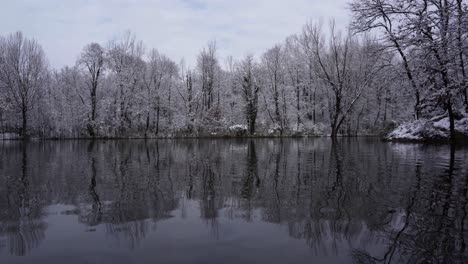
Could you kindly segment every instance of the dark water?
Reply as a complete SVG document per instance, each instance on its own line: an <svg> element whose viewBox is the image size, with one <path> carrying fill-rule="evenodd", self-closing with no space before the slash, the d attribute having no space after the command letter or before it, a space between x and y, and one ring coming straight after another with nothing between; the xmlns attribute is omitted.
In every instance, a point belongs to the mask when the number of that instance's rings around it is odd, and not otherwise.
<svg viewBox="0 0 468 264"><path fill-rule="evenodd" d="M393 144L367 139L343 139L333 145L329 139L272 139L250 140L238 140L92 141L0 142L0 263L468 263L466 244L468 237L467 204L468 148L462 147Z"/></svg>

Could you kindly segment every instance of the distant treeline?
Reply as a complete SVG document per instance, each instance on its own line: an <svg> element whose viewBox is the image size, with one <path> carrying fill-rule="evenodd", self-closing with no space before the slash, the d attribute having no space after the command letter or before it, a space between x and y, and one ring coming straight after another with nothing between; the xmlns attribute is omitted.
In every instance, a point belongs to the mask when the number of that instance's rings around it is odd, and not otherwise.
<svg viewBox="0 0 468 264"><path fill-rule="evenodd" d="M446 115L450 121L450 134L455 135L455 121L465 115L468 110L467 80L468 30L467 4L460 0L418 0L414 1L392 0L356 0L349 4L353 19L347 32L338 31L332 22L327 26L310 22L304 25L300 33L292 35L259 56L250 55L243 58L218 58L216 42L210 42L198 54L196 66L192 69L174 61L154 49L148 49L129 31L120 38L103 44L91 43L84 47L75 65L57 69L50 69L45 55L38 41L27 38L20 32L0 38L0 132L16 133L25 137L152 137L230 135L350 135L377 134L389 131L400 122Z"/></svg>

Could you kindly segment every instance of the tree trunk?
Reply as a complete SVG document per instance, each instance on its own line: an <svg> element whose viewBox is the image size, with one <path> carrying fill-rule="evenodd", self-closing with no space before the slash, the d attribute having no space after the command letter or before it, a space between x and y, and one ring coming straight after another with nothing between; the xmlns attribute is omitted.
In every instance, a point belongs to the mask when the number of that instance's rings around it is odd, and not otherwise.
<svg viewBox="0 0 468 264"><path fill-rule="evenodd" d="M149 130L150 118L150 114L148 110L146 118L146 123L144 137L147 138L148 130Z"/></svg>
<svg viewBox="0 0 468 264"><path fill-rule="evenodd" d="M27 124L27 110L28 109L24 108L22 110L22 125L21 134L24 140L25 139L28 137Z"/></svg>
<svg viewBox="0 0 468 264"><path fill-rule="evenodd" d="M94 122L96 119L96 108L97 102L96 95L96 91L93 91L91 95L91 103L92 111L91 120Z"/></svg>
<svg viewBox="0 0 468 264"><path fill-rule="evenodd" d="M296 99L297 117L297 130L299 130L300 122L301 124L300 111L300 87L299 74L296 70Z"/></svg>
<svg viewBox="0 0 468 264"><path fill-rule="evenodd" d="M279 104L279 96L277 91L275 91L274 96L275 111L276 121L279 125L281 121L280 113Z"/></svg>
<svg viewBox="0 0 468 264"><path fill-rule="evenodd" d="M4 125L3 114L3 110L4 109L0 108L0 132L5 132Z"/></svg>
<svg viewBox="0 0 468 264"><path fill-rule="evenodd" d="M408 79L415 93L416 98L416 102L414 107L415 111L415 115L416 119L420 119L420 96L419 92L418 87L414 79L413 74L410 68L408 60L400 44L396 38L392 35L392 39L391 40L395 46L403 62L404 68Z"/></svg>
<svg viewBox="0 0 468 264"><path fill-rule="evenodd" d="M360 123L361 119L364 112L364 106L363 106L357 117L356 133L355 133L357 137L359 133ZM380 112L380 105L379 108L378 114L376 120L379 118ZM374 125L375 127L375 123L374 121Z"/></svg>
<svg viewBox="0 0 468 264"><path fill-rule="evenodd" d="M465 108L465 112L468 113L468 87L465 87L464 92L464 98Z"/></svg>
<svg viewBox="0 0 468 264"><path fill-rule="evenodd" d="M335 95L335 112L331 121L331 125L332 131L331 137L334 138L336 137L338 132L339 126L340 125L338 122L339 113L341 108L341 97L337 92Z"/></svg>
<svg viewBox="0 0 468 264"><path fill-rule="evenodd" d="M450 139L453 140L455 139L455 124L454 115L452 107L452 103L450 99L447 104L447 108L449 116L450 128Z"/></svg>
<svg viewBox="0 0 468 264"><path fill-rule="evenodd" d="M332 127L331 137L333 141L334 140L337 138L337 133L338 131L336 130L338 129L333 126Z"/></svg>
<svg viewBox="0 0 468 264"><path fill-rule="evenodd" d="M462 40L463 32L462 28L463 20L463 13L462 0L457 0L458 23L457 32L457 37L459 57L459 64L462 75L462 87L464 95L464 98L465 110L468 114L468 88L466 82L467 77L466 74L464 57L463 44L463 38Z"/></svg>
<svg viewBox="0 0 468 264"><path fill-rule="evenodd" d="M255 133L255 122L256 122L255 118L251 118L250 123L250 135L254 135Z"/></svg>
<svg viewBox="0 0 468 264"><path fill-rule="evenodd" d="M157 136L159 132L159 128L160 114L160 108L159 103L156 110L156 130L155 132Z"/></svg>
<svg viewBox="0 0 468 264"><path fill-rule="evenodd" d="M313 122L315 125L316 121L316 91L314 88L313 97Z"/></svg>
<svg viewBox="0 0 468 264"><path fill-rule="evenodd" d="M388 97L388 92L387 90L386 94L384 106L384 111L383 120L384 126L387 120L387 105L389 100Z"/></svg>
<svg viewBox="0 0 468 264"><path fill-rule="evenodd" d="M416 119L419 120L420 116L420 95L419 91L416 91L415 95L416 99L416 102L414 107L415 115Z"/></svg>
<svg viewBox="0 0 468 264"><path fill-rule="evenodd" d="M301 124L300 111L300 95L299 88L298 86L296 91L297 95L297 99L296 97L297 103L297 130L299 130L300 122Z"/></svg>
<svg viewBox="0 0 468 264"><path fill-rule="evenodd" d="M92 137L94 138L96 135L95 127L96 113L96 91L94 87L93 90L91 93L91 116L88 125L87 130L88 128L88 134Z"/></svg>
<svg viewBox="0 0 468 264"><path fill-rule="evenodd" d="M120 84L120 115L119 119L120 123L120 135L123 135L124 129L125 106L124 97L124 89L123 84Z"/></svg>

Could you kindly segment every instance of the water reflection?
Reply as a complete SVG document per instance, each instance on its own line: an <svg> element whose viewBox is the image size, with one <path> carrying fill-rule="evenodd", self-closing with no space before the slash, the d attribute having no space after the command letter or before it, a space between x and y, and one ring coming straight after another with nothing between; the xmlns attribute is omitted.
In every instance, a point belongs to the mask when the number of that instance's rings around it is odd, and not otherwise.
<svg viewBox="0 0 468 264"><path fill-rule="evenodd" d="M234 234L255 225L260 228L275 224L285 236L304 242L310 252L304 260L317 258L334 259L337 264L344 261L363 263L465 263L468 259L466 251L467 225L468 148L463 147L410 145L382 143L375 140L345 139L332 142L326 139L247 139L239 140L86 141L43 142L1 142L0 149L0 249L8 255L21 256L48 250L52 247L42 240L54 235L52 223L58 219L70 230L85 226L81 232L104 234L107 241L116 241L125 248L136 249L145 241L157 242L160 238L152 235L164 224L164 231L176 233L184 224L187 228L198 229L197 219L202 221L209 232L209 237L198 235L197 242L207 243L213 239L220 245L228 238L231 247L242 246L231 239ZM264 239L259 247L269 249L275 242ZM283 256L300 254L284 245ZM193 238L183 233L178 238L181 243ZM61 205L58 216L49 212L57 205ZM268 235L259 231L256 238ZM242 239L254 239L253 234ZM77 235L77 241L85 240Z"/></svg>
<svg viewBox="0 0 468 264"><path fill-rule="evenodd" d="M3 175L0 205L0 227L1 247L13 255L22 256L32 249L38 246L40 242L45 236L46 225L42 219L44 203L39 193L41 190L35 186L35 181L30 176L31 167L35 164L29 164L29 155L27 143L21 143L10 153L6 153L2 151L2 158L7 162L12 162L17 164L17 169L15 173ZM2 167L5 166L2 162Z"/></svg>

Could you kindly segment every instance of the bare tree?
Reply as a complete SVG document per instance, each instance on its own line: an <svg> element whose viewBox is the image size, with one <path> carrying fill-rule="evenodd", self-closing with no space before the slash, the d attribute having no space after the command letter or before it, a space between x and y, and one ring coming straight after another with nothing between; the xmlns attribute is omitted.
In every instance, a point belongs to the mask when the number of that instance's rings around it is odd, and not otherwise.
<svg viewBox="0 0 468 264"><path fill-rule="evenodd" d="M166 92L168 96L167 102L170 106L172 79L178 75L178 69L175 63L164 55L160 54L157 50L153 49L150 53L145 73L143 76L143 80L146 91L147 109L145 131L145 135L147 135L150 125L150 116L153 110L155 111L155 133L158 134L159 132L163 93Z"/></svg>
<svg viewBox="0 0 468 264"><path fill-rule="evenodd" d="M119 124L118 134L124 134L128 129L132 127L132 109L136 93L144 72L145 64L142 58L144 51L143 45L141 42L137 42L135 37L131 32L127 32L121 41L110 41L107 53L109 69L115 74L117 86L118 96L116 102L119 106L116 113L116 118Z"/></svg>
<svg viewBox="0 0 468 264"><path fill-rule="evenodd" d="M0 85L4 86L13 100L15 106L21 113L22 120L21 133L25 139L28 135L28 124L29 112L35 105L38 100L41 91L48 75L47 64L45 56L41 46L34 40L25 38L21 32L17 32L8 36L1 44L2 49L0 68Z"/></svg>
<svg viewBox="0 0 468 264"><path fill-rule="evenodd" d="M216 42L213 41L208 44L207 48L202 50L198 57L197 65L201 78L202 103L203 109L207 111L213 106L214 102L214 94L215 80L216 74L219 69L218 58L217 60L216 53L217 48L216 46Z"/></svg>
<svg viewBox="0 0 468 264"><path fill-rule="evenodd" d="M370 41L361 45L349 34L342 38L340 33L336 32L334 22L332 22L330 28L330 37L328 46L325 45L324 37L318 25L311 34L313 41L316 60L316 66L317 76L322 79L325 86L329 89L328 99L330 119L331 133L332 138L336 137L342 124L352 111L354 106L361 96L363 92L371 83L376 73L386 64L380 65L381 59L380 50Z"/></svg>
<svg viewBox="0 0 468 264"><path fill-rule="evenodd" d="M281 45L276 45L267 51L262 57L264 66L265 66L268 83L267 87L268 87L271 94L273 100L274 110L273 120L275 124L279 127L281 135L284 131L285 115L280 114L282 113L280 104L281 96L284 91L283 60L283 53Z"/></svg>
<svg viewBox="0 0 468 264"><path fill-rule="evenodd" d="M286 59L286 66L291 85L294 89L294 96L296 112L296 127L298 131L302 121L302 95L304 92L304 72L303 62L301 59L302 55L299 38L296 36L291 36L286 39L285 51L287 55L285 61ZM306 103L309 104L314 104L307 100Z"/></svg>
<svg viewBox="0 0 468 264"><path fill-rule="evenodd" d="M244 99L245 107L245 116L249 133L252 135L255 133L255 128L258 110L258 94L260 89L259 85L256 80L255 73L255 64L252 56L246 56L239 64L237 68L238 74L240 79L239 83L241 84L242 98Z"/></svg>
<svg viewBox="0 0 468 264"><path fill-rule="evenodd" d="M193 82L193 74L192 70L185 68L184 60L182 60L179 67L181 71L180 74L181 82L177 85L175 87L178 94L182 100L183 104L183 108L185 109L185 118L186 122L185 126L188 133L192 133L194 129L195 116L196 104L197 104Z"/></svg>
<svg viewBox="0 0 468 264"><path fill-rule="evenodd" d="M88 114L88 118L89 122L87 126L87 129L90 136L95 137L96 135L96 129L97 103L97 91L99 84L99 80L102 74L104 69L105 57L105 51L99 44L95 43L91 43L85 46L77 63L85 69L87 79L86 84L89 94L91 104L90 114Z"/></svg>
<svg viewBox="0 0 468 264"><path fill-rule="evenodd" d="M409 58L403 42L406 38L404 32L399 30L398 22L399 18L393 18L394 15L399 16L404 13L400 10L395 8L397 3L394 6L389 0L358 0L351 3L351 9L354 16L353 22L351 26L354 31L359 32L365 32L374 29L382 29L384 41L388 43L390 48L392 48L396 50L400 56L409 82L412 88L415 98L414 110L416 119L419 119L421 115L421 89L416 80L414 70L411 66Z"/></svg>
<svg viewBox="0 0 468 264"><path fill-rule="evenodd" d="M304 63L307 69L307 85L303 89L303 96L306 102L307 112L306 116L308 120L312 120L315 124L317 121L317 87L314 85L316 81L314 77L315 53L313 38L312 37L315 31L315 26L312 22L308 22L303 28L299 40L302 50Z"/></svg>
<svg viewBox="0 0 468 264"><path fill-rule="evenodd" d="M450 123L450 134L452 139L455 135L455 119L458 97L464 98L464 103L466 108L466 77L464 57L466 52L463 47L466 36L464 17L466 6L461 1L449 0L420 0L410 1L388 0L356 0L350 5L354 15L353 27L359 31L367 31L380 28L385 37L384 41L396 49L402 59L405 70L416 95L416 113L418 118L422 107L431 108L429 111L432 116L435 109L440 108L447 112ZM427 95L424 99L425 103L421 105L419 84L423 84ZM418 67L411 67L410 59L418 62Z"/></svg>

